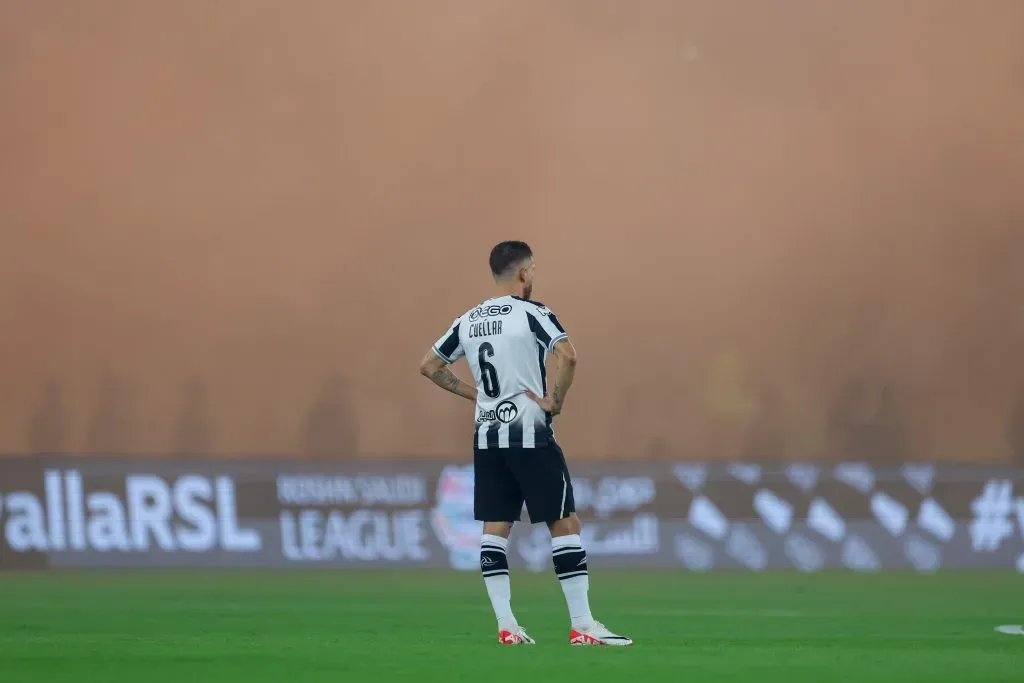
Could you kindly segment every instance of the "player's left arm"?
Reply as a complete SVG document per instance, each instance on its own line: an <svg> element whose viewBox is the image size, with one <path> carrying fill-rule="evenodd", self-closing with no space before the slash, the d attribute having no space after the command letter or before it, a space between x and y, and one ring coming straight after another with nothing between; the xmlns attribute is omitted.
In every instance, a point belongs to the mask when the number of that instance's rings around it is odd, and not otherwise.
<svg viewBox="0 0 1024 683"><path fill-rule="evenodd" d="M438 386L454 394L475 402L477 398L477 388L460 379L450 368L448 363L437 354L432 348L424 357L420 365L420 372Z"/></svg>
<svg viewBox="0 0 1024 683"><path fill-rule="evenodd" d="M573 382L576 370L577 358L575 348L566 336L555 342L550 357L553 362L553 369L550 377L548 394L541 398L528 391L527 396L536 402L547 412L554 416L559 415L562 411L566 396Z"/></svg>
<svg viewBox="0 0 1024 683"><path fill-rule="evenodd" d="M549 378L547 396L539 397L528 391L527 396L536 402L548 413L554 416L561 413L567 393L572 384L575 374L577 362L576 350L569 340L568 335L555 314L543 306L538 306L535 316L533 312L527 312L529 325L539 344L544 346L552 362L552 371Z"/></svg>

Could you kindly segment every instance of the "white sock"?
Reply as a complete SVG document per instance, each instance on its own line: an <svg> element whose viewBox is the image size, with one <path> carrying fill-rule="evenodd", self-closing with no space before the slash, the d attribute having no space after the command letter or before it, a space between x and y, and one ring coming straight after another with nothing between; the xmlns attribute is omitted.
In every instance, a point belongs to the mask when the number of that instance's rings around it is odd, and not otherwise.
<svg viewBox="0 0 1024 683"><path fill-rule="evenodd" d="M586 556L579 534L552 538L552 548L554 568L564 593L573 629L588 630L594 623L589 604L589 579Z"/></svg>
<svg viewBox="0 0 1024 683"><path fill-rule="evenodd" d="M481 545L481 569L486 587L498 624L499 630L514 630L518 625L511 608L511 589L507 558L508 539L498 536L483 534Z"/></svg>

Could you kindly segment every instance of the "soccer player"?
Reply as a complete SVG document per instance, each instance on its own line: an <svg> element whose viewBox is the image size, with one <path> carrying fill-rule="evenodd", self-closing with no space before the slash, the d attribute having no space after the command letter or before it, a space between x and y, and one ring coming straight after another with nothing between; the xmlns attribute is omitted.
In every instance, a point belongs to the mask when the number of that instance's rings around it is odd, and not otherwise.
<svg viewBox="0 0 1024 683"><path fill-rule="evenodd" d="M421 373L445 390L475 402L477 415L474 445L475 519L484 522L480 559L485 585L498 622L499 643L509 645L535 644L513 615L507 555L509 534L525 502L531 523L545 522L551 531L553 564L567 602L571 623L569 642L573 645L632 645L631 639L615 634L593 618L588 600L589 580L586 554L580 539L581 522L575 512L572 483L563 454L553 435L552 418L560 413L575 373L576 353L556 315L542 304L531 300L534 274L532 251L525 242L507 241L494 246L488 261L497 286L496 295L458 317L422 360ZM475 387L459 379L447 366L465 355L475 381ZM547 377L546 360L552 359L552 377Z"/></svg>

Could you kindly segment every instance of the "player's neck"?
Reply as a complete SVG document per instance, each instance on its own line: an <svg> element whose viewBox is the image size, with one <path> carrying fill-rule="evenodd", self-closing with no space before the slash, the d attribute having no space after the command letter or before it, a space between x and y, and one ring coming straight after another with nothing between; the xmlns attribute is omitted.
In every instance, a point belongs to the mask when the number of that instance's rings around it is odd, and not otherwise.
<svg viewBox="0 0 1024 683"><path fill-rule="evenodd" d="M499 286L496 290L495 298L510 296L522 299L526 298L523 294L522 288L517 286Z"/></svg>

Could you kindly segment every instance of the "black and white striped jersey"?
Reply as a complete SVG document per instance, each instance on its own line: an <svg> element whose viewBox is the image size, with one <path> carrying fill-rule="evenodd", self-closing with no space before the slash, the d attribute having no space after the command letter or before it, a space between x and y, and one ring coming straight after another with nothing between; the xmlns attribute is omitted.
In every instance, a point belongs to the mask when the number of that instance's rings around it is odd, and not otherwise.
<svg viewBox="0 0 1024 683"><path fill-rule="evenodd" d="M480 449L519 447L530 448L543 447L554 441L550 415L523 393L528 390L541 397L547 392L545 358L557 342L566 338L567 334L553 312L540 303L512 296L505 296L486 300L458 318L432 348L442 360L451 363L462 357L466 357L478 389L475 446Z"/></svg>

